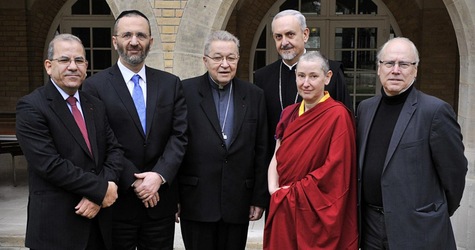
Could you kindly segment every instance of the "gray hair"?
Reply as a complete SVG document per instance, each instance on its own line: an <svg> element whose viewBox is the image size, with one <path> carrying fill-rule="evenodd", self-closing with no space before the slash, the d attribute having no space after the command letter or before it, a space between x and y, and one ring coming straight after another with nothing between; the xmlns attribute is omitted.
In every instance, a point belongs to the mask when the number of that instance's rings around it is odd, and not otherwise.
<svg viewBox="0 0 475 250"><path fill-rule="evenodd" d="M60 34L55 36L49 44L48 48L47 57L50 60L52 60L54 56L54 46L56 41L74 41L80 43L83 48L84 51L84 47L81 40L76 36L71 34L63 33L65 34Z"/></svg>
<svg viewBox="0 0 475 250"><path fill-rule="evenodd" d="M319 52L317 51L310 51L306 53L305 53L300 57L299 62L299 63L303 61L319 63L321 64L321 68L325 74L330 70L328 59Z"/></svg>
<svg viewBox="0 0 475 250"><path fill-rule="evenodd" d="M417 48L413 42L409 39L405 37L394 37L396 38L389 39L380 49L377 54L377 63L379 63L388 44L393 41L398 40L406 42L409 44L413 51L413 53L415 57L416 67L417 67L420 60L419 57L419 53Z"/></svg>
<svg viewBox="0 0 475 250"><path fill-rule="evenodd" d="M304 31L307 27L306 23L306 19L304 15L300 12L296 10L290 9L289 10L285 10L278 13L273 19L272 23L277 19L286 16L294 16L298 21L300 25L302 31Z"/></svg>
<svg viewBox="0 0 475 250"><path fill-rule="evenodd" d="M212 42L217 41L230 41L235 43L238 49L238 54L239 52L239 48L240 44L239 39L230 33L226 31L222 30L217 30L219 31L214 31L208 35L204 47L204 55L208 55L210 51L210 46Z"/></svg>

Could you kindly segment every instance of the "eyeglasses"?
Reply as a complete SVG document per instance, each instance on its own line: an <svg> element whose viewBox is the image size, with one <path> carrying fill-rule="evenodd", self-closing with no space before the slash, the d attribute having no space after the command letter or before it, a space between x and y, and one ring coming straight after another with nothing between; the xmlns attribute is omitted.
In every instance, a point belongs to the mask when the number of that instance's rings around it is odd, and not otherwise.
<svg viewBox="0 0 475 250"><path fill-rule="evenodd" d="M229 64L233 64L238 62L239 56L231 55L227 57L221 56L209 57L211 56L206 55L205 56L209 58L216 63L222 63L225 59Z"/></svg>
<svg viewBox="0 0 475 250"><path fill-rule="evenodd" d="M60 58L50 59L50 61L56 61L60 64L62 65L69 66L70 65L73 60L77 66L82 66L86 65L87 61L87 60L81 57L74 58L66 57L58 57Z"/></svg>
<svg viewBox="0 0 475 250"><path fill-rule="evenodd" d="M113 36L119 37L125 40L131 40L133 37L134 35L138 40L143 41L149 39L150 36L147 34L140 32L135 33L129 32L125 32L121 34L117 34Z"/></svg>
<svg viewBox="0 0 475 250"><path fill-rule="evenodd" d="M399 68L404 69L408 69L409 67L417 64L417 62L410 62L398 61L400 62L392 61L379 61L379 63L384 65L386 68L390 69L394 67L397 64Z"/></svg>

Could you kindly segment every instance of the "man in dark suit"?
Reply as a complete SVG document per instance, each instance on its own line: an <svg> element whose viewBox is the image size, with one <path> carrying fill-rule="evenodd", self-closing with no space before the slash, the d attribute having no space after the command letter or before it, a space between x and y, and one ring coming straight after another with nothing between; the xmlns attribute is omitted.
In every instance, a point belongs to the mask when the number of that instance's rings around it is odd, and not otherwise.
<svg viewBox="0 0 475 250"><path fill-rule="evenodd" d="M16 122L17 137L28 163L29 187L28 218L25 245L32 249L111 249L110 226L110 216L106 208L114 203L117 197L117 183L122 166L123 153L107 121L103 104L97 99L78 90L86 75L87 64L84 47L78 37L68 34L60 34L49 43L48 56L43 65L50 76L50 81L30 94L20 99L17 105Z"/></svg>
<svg viewBox="0 0 475 250"><path fill-rule="evenodd" d="M239 56L239 39L225 31L217 31L210 34L205 44L203 60L208 72L203 75L183 81L185 95L188 108L188 131L189 145L178 178L180 189L181 226L183 239L186 249L228 250L245 249L249 222L260 219L269 198L266 179L267 169L265 163L267 122L266 121L264 95L262 90L250 83L235 78Z"/></svg>
<svg viewBox="0 0 475 250"><path fill-rule="evenodd" d="M183 158L187 142L186 131L187 126L186 113L186 106L181 83L178 77L169 73L147 67L144 61L153 42L149 21L145 15L136 10L123 11L116 20L114 29L113 44L119 55L119 61L111 67L86 79L83 89L102 100L105 104L111 126L119 141L123 145L127 164L120 178L119 197L113 209L114 214L113 233L113 249L173 249L175 220L177 205L178 190L173 181Z"/></svg>
<svg viewBox="0 0 475 250"><path fill-rule="evenodd" d="M272 32L276 47L281 59L256 71L254 77L254 83L264 90L266 101L268 124L268 137L270 149L267 156L267 162L269 163L273 155L273 150L275 147L275 141L274 137L277 124L280 118L281 113L284 108L294 103L301 102L302 98L297 94L295 70L297 63L301 55L305 54L305 46L309 37L309 30L306 24L306 19L299 11L293 10L285 10L278 13L274 18L272 22ZM330 83L324 87L333 99L341 102L347 106L352 111L352 101L349 95L345 82L343 70L343 65L339 62L329 60L330 69L333 73Z"/></svg>
<svg viewBox="0 0 475 250"><path fill-rule="evenodd" d="M419 57L416 46L407 38L395 38L385 43L377 56L378 64L378 73L382 86L381 95L360 102L357 113L357 138L359 162L359 184L362 236L361 249L377 249L406 250L425 249L456 250L456 245L449 217L456 211L462 197L467 169L467 160L464 155L464 147L459 125L456 119L456 115L450 105L441 100L418 91L413 85L417 75Z"/></svg>

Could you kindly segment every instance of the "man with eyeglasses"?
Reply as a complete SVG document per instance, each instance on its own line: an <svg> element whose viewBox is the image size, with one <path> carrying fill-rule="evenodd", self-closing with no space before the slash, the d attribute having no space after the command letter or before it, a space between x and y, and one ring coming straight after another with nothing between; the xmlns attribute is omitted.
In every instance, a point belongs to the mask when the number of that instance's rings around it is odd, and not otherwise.
<svg viewBox="0 0 475 250"><path fill-rule="evenodd" d="M51 41L48 48L48 58L43 64L50 78L46 84L18 100L16 116L16 132L18 140L28 163L29 197L25 246L31 249L111 249L110 218L110 207L117 198L117 185L123 161L123 153L110 127L106 117L106 110L102 102L93 96L78 90L86 76L87 64L84 48L80 39L70 34L59 34Z"/></svg>
<svg viewBox="0 0 475 250"><path fill-rule="evenodd" d="M227 31L215 31L210 34L205 43L203 61L207 71L204 75L182 81L188 109L188 132L189 144L178 177L180 189L180 220L183 238L186 249L227 250L244 250L246 245L249 221L255 221L261 218L265 206L268 202L268 198L265 157L267 146L266 134L267 126L263 91L256 86L235 77L239 58L239 40Z"/></svg>
<svg viewBox="0 0 475 250"><path fill-rule="evenodd" d="M280 12L273 18L272 25L272 35L274 39L276 48L281 58L273 63L257 70L254 75L254 83L264 90L266 101L268 124L268 129L269 151L267 157L267 162L270 163L276 143L275 136L275 130L283 109L290 105L301 102L302 98L297 94L295 70L299 59L306 51L305 46L309 38L309 29L307 26L305 16L297 10L285 10ZM342 63L330 60L330 69L333 73L330 83L324 87L333 99L341 102L352 111L352 101L346 86L345 81Z"/></svg>
<svg viewBox="0 0 475 250"><path fill-rule="evenodd" d="M174 180L184 155L187 142L186 130L187 126L185 101L180 79L172 74L145 66L145 60L153 43L149 20L144 14L136 10L126 10L116 18L112 42L119 55L117 64L86 79L83 89L102 100L107 108L107 114L113 130L124 150L126 159L123 173L120 178L119 197L113 209L113 249L173 249L175 226L175 215L177 211L178 185Z"/></svg>
<svg viewBox="0 0 475 250"><path fill-rule="evenodd" d="M464 155L462 136L456 115L450 105L437 98L423 93L415 88L414 84L417 75L419 60L417 48L409 39L400 37L392 39L385 43L377 55L378 65L378 73L382 87L380 95L361 101L357 113L357 139L359 174L361 224L361 250L384 249L398 250L425 249L436 249L457 250L450 218L459 206L465 184L465 177L467 170L467 160Z"/></svg>

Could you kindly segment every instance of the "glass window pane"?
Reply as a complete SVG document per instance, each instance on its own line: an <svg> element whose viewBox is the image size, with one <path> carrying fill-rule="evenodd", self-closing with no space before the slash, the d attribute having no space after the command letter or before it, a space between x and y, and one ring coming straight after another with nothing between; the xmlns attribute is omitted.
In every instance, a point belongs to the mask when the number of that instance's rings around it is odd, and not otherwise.
<svg viewBox="0 0 475 250"><path fill-rule="evenodd" d="M376 70L376 51L361 51L357 52L357 70L366 70L364 71L372 70Z"/></svg>
<svg viewBox="0 0 475 250"><path fill-rule="evenodd" d="M336 49L345 48L355 48L355 43L354 45L355 37L355 28L336 28L335 31L335 47Z"/></svg>
<svg viewBox="0 0 475 250"><path fill-rule="evenodd" d="M345 79L345 83L348 89L350 95L353 95L354 93L354 80L355 74L351 73L344 72Z"/></svg>
<svg viewBox="0 0 475 250"><path fill-rule="evenodd" d="M94 50L93 53L94 59L93 57L93 62L94 70L100 70L105 69L111 66L111 50Z"/></svg>
<svg viewBox="0 0 475 250"><path fill-rule="evenodd" d="M334 14L356 14L356 0L337 0L336 3L336 13Z"/></svg>
<svg viewBox="0 0 475 250"><path fill-rule="evenodd" d="M265 66L266 66L266 51L257 51L255 52L254 63L254 70L256 70L261 68Z"/></svg>
<svg viewBox="0 0 475 250"><path fill-rule="evenodd" d="M377 6L372 0L359 0L359 3L358 10L360 14L377 14L378 11Z"/></svg>
<svg viewBox="0 0 475 250"><path fill-rule="evenodd" d="M92 14L95 15L110 15L111 13L110 9L106 1L107 0L93 0L92 10Z"/></svg>
<svg viewBox="0 0 475 250"><path fill-rule="evenodd" d="M298 10L298 1L292 0L288 1L285 1L280 7L280 11L286 10L289 9Z"/></svg>
<svg viewBox="0 0 475 250"><path fill-rule="evenodd" d="M356 93L359 94L373 94L373 96L375 92L376 80L376 74L372 73L361 73L356 75Z"/></svg>
<svg viewBox="0 0 475 250"><path fill-rule="evenodd" d="M364 28L358 28L358 40L357 38L358 44L358 48L373 48L373 49L377 47L377 40L376 42L377 36L377 28L371 28L368 27Z"/></svg>
<svg viewBox="0 0 475 250"><path fill-rule="evenodd" d="M301 3L301 12L304 13L315 13L320 15L321 13L321 0L302 0Z"/></svg>
<svg viewBox="0 0 475 250"><path fill-rule="evenodd" d="M319 50L320 48L320 28L316 27L309 27L310 32L308 41L307 42L305 46L306 48Z"/></svg>
<svg viewBox="0 0 475 250"><path fill-rule="evenodd" d="M111 28L94 28L92 29L93 35L93 47L96 48L110 48L111 46Z"/></svg>
<svg viewBox="0 0 475 250"><path fill-rule="evenodd" d="M355 66L354 65L354 59L355 61L354 55L354 51L335 51L335 54L339 56L336 57L338 58L337 60L341 61L343 64L346 72L347 71L354 71Z"/></svg>
<svg viewBox="0 0 475 250"><path fill-rule="evenodd" d="M85 48L89 48L91 47L90 28L86 27L87 28L72 27L71 29L71 33L81 39L82 42Z"/></svg>
<svg viewBox="0 0 475 250"><path fill-rule="evenodd" d="M71 13L74 15L89 15L89 0L77 0L77 2L73 5L71 9Z"/></svg>
<svg viewBox="0 0 475 250"><path fill-rule="evenodd" d="M266 32L266 28L264 28L258 41L257 47L255 48L261 48L265 49L266 47L266 37L267 33Z"/></svg>
<svg viewBox="0 0 475 250"><path fill-rule="evenodd" d="M85 51L86 57L86 61L87 59L89 63L88 64L88 71L90 70L92 66L91 63L91 51L90 49L86 49Z"/></svg>

